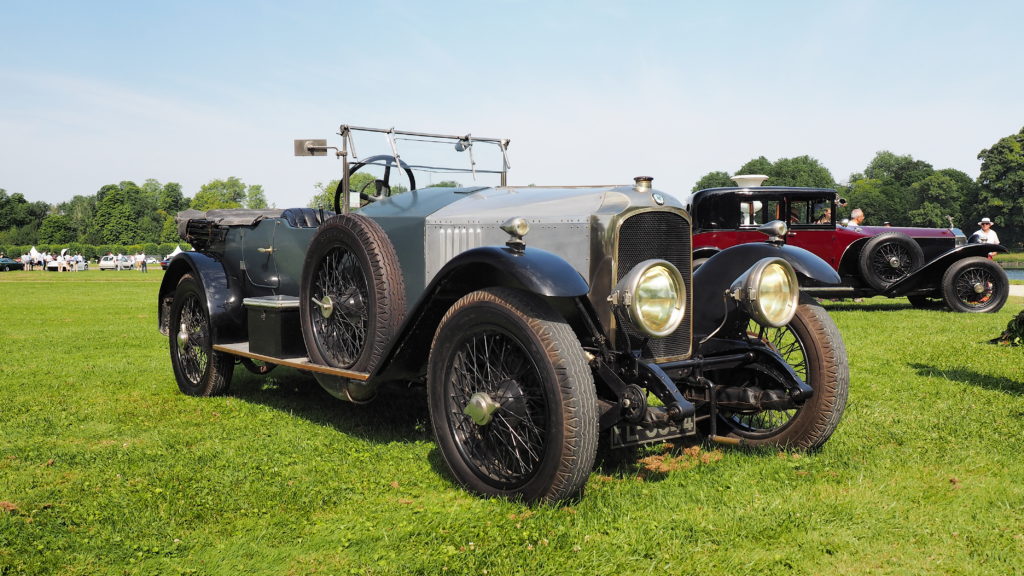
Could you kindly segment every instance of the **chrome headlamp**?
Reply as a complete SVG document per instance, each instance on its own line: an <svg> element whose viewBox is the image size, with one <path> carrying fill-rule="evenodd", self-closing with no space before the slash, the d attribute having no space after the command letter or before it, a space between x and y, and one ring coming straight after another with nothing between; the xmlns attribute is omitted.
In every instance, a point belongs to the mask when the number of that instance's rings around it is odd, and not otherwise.
<svg viewBox="0 0 1024 576"><path fill-rule="evenodd" d="M729 289L729 295L740 304L741 308L759 324L774 327L781 327L787 325L795 314L799 297L799 287L796 275L791 265L782 258L770 257L758 261L735 281Z"/></svg>
<svg viewBox="0 0 1024 576"><path fill-rule="evenodd" d="M652 259L637 264L617 285L608 299L614 306L625 308L633 325L641 332L654 337L664 337L674 333L684 318L687 299L686 287L678 269L666 260Z"/></svg>

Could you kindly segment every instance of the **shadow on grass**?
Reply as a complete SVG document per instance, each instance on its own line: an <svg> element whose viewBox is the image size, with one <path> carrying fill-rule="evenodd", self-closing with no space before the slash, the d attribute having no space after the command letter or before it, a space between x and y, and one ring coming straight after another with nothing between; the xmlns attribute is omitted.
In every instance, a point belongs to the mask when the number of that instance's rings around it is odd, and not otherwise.
<svg viewBox="0 0 1024 576"><path fill-rule="evenodd" d="M942 370L930 365L918 364L909 364L919 375L939 377L987 389L994 390L1017 396L1024 395L1024 382L1012 381L983 374L964 368L957 368Z"/></svg>
<svg viewBox="0 0 1024 576"><path fill-rule="evenodd" d="M425 390L421 387L381 386L376 399L369 403L358 405L335 398L322 389L311 375L287 368L278 368L265 376L253 375L239 365L235 371L230 394L240 400L269 407L323 426L376 443L415 442L432 439Z"/></svg>

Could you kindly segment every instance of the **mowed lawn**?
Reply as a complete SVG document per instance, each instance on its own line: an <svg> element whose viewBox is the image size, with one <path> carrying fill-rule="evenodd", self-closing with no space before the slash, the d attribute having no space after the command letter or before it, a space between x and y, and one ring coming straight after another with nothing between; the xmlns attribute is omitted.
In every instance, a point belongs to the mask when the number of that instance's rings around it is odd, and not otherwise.
<svg viewBox="0 0 1024 576"><path fill-rule="evenodd" d="M851 376L849 405L835 436L819 453L753 452L714 446L670 450L669 471L651 472L635 461L599 467L591 476L583 500L555 507L535 507L472 496L452 484L434 445L421 389L388 389L371 405L355 406L333 399L302 373L280 368L264 380L238 367L230 394L219 398L186 398L175 386L164 337L157 332L156 293L162 272L87 272L78 273L0 272L0 575L23 574L912 574L1014 574L1024 565L1024 350L987 344L1024 305L1017 297L995 316L912 310L904 299L827 303L847 343Z"/></svg>

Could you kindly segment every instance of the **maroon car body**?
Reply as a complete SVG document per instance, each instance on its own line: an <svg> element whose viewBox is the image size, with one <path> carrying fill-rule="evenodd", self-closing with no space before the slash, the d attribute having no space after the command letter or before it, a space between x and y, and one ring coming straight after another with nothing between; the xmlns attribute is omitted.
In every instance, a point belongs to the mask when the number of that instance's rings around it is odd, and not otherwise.
<svg viewBox="0 0 1024 576"><path fill-rule="evenodd" d="M944 303L954 310L965 312L994 312L1001 308L1008 296L1009 282L1001 268L988 258L989 253L1007 251L1000 245L971 244L959 229L842 225L836 218L839 207L845 203L834 189L764 186L702 189L691 196L688 207L694 222L693 248L695 266L719 251L738 244L763 241L764 234L757 229L768 221L781 220L787 223L786 244L808 250L829 263L842 277L840 286L803 285L803 291L819 296L858 297L882 295L891 297L906 296L917 307L929 307Z"/></svg>

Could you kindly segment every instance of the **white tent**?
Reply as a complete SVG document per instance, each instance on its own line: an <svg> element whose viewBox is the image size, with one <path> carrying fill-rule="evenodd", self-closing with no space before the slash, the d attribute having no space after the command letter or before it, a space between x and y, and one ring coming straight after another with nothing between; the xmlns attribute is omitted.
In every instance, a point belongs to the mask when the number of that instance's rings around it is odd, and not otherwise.
<svg viewBox="0 0 1024 576"><path fill-rule="evenodd" d="M175 256L184 251L180 248L179 244L171 253L167 255L167 259L173 258Z"/></svg>

